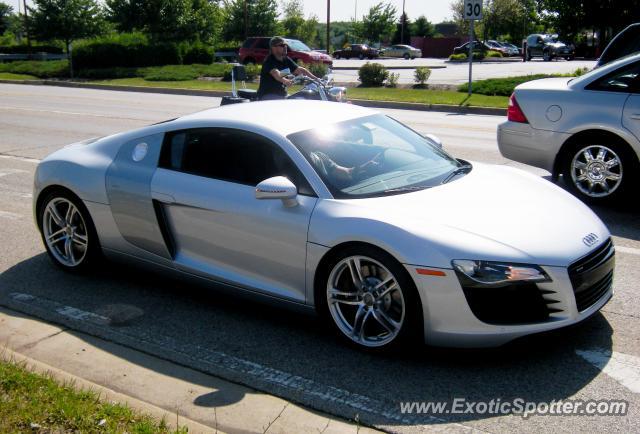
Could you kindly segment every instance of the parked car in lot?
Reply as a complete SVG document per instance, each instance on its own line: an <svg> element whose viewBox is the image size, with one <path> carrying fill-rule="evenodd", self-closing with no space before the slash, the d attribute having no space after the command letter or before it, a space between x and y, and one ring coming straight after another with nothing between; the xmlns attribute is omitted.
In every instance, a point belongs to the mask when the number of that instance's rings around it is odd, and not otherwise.
<svg viewBox="0 0 640 434"><path fill-rule="evenodd" d="M451 346L494 346L528 334L556 329L580 322L598 311L612 296L614 251L607 228L589 208L555 185L518 169L457 160L444 151L436 138L421 135L381 113L355 105L289 100L223 106L131 131L67 146L46 157L36 168L33 197L35 218L48 254L54 263L68 272L86 271L101 261L101 254L130 263L137 261L236 295L252 296L321 314L340 338L363 349L386 349L402 343L426 343Z"/></svg>
<svg viewBox="0 0 640 434"><path fill-rule="evenodd" d="M488 40L484 42L492 50L500 52L503 56L504 57L508 57L513 55L513 50L510 48L505 46L497 41L493 40Z"/></svg>
<svg viewBox="0 0 640 434"><path fill-rule="evenodd" d="M365 44L352 44L342 49L333 52L333 57L336 59L342 59L340 58L348 59L352 58L365 59L373 59L379 57L379 51Z"/></svg>
<svg viewBox="0 0 640 434"><path fill-rule="evenodd" d="M602 66L612 61L633 53L640 52L640 23L636 23L628 26L614 37L609 43L598 60L597 63L597 67Z"/></svg>
<svg viewBox="0 0 640 434"><path fill-rule="evenodd" d="M491 47L484 43L477 40L473 42L473 48L472 48L474 52L485 52L491 50ZM468 42L460 46L455 47L452 54L468 54L469 50L469 42Z"/></svg>
<svg viewBox="0 0 640 434"><path fill-rule="evenodd" d="M422 50L408 45L393 45L388 47L387 47L380 50L380 56L389 57L395 57L407 59L413 59L417 57L422 57Z"/></svg>
<svg viewBox="0 0 640 434"><path fill-rule="evenodd" d="M500 42L502 45L506 47L511 49L512 55L517 56L521 56L522 54L522 48L514 44L506 42Z"/></svg>
<svg viewBox="0 0 640 434"><path fill-rule="evenodd" d="M555 179L561 174L565 182L574 194L586 202L597 203L609 202L626 197L637 197L640 185L640 53L605 65L577 78L553 78L531 81L517 86L510 99L507 122L498 126L498 143L501 154L507 158L549 170Z"/></svg>
<svg viewBox="0 0 640 434"><path fill-rule="evenodd" d="M557 35L533 34L528 36L526 41L527 47L527 60L530 60L534 57L542 57L544 61L550 61L558 57L562 57L566 60L572 60L575 56L575 50L572 44L568 45L559 41Z"/></svg>
<svg viewBox="0 0 640 434"><path fill-rule="evenodd" d="M254 63L261 64L269 53L269 45L270 37L249 37L243 44L239 51L239 61L243 64L249 64ZM332 67L332 59L329 55L311 50L307 45L300 41L295 39L285 38L288 47L287 54L290 57L296 62L303 62L307 64L318 63L322 63Z"/></svg>

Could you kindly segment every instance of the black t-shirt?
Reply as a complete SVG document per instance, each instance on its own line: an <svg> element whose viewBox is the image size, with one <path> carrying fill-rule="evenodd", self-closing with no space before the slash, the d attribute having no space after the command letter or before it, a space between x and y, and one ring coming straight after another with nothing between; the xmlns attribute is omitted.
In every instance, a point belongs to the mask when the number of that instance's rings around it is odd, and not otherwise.
<svg viewBox="0 0 640 434"><path fill-rule="evenodd" d="M286 57L281 61L271 54L265 58L265 60L262 66L260 77L260 82L257 94L260 99L263 95L270 94L274 94L286 96L286 90L281 82L276 81L270 73L271 70L276 69L284 75L293 73L299 66L290 58Z"/></svg>

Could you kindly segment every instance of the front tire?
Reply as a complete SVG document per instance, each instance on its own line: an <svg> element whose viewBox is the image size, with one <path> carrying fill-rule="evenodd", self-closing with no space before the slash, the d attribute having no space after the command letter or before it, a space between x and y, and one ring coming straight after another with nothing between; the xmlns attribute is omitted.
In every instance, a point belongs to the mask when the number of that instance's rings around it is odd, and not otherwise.
<svg viewBox="0 0 640 434"><path fill-rule="evenodd" d="M543 60L546 62L551 61L552 59L551 53L547 50L546 49L543 53Z"/></svg>
<svg viewBox="0 0 640 434"><path fill-rule="evenodd" d="M583 201L592 204L603 204L617 201L623 198L638 180L638 164L633 154L621 142L609 137L603 137L602 139L591 143L577 143L570 148L564 159L563 177L571 192Z"/></svg>
<svg viewBox="0 0 640 434"><path fill-rule="evenodd" d="M43 242L49 256L55 264L66 271L75 272L81 272L87 270L97 261L100 249L96 230L86 207L79 198L67 191L60 190L49 193L43 201L38 213L38 222Z"/></svg>
<svg viewBox="0 0 640 434"><path fill-rule="evenodd" d="M419 298L413 281L402 265L386 252L370 246L350 246L333 257L324 269L316 287L319 306L328 318L337 334L350 345L369 351L384 351L410 341L423 327L421 319Z"/></svg>
<svg viewBox="0 0 640 434"><path fill-rule="evenodd" d="M407 60L411 58L411 56L407 53L406 52L403 56L405 60Z"/></svg>

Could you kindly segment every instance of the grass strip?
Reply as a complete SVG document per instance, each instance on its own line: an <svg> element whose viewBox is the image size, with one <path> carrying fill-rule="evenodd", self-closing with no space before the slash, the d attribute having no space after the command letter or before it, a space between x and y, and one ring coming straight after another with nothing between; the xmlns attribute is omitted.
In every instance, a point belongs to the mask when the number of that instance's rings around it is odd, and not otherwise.
<svg viewBox="0 0 640 434"><path fill-rule="evenodd" d="M470 106L507 108L508 98L501 96L473 95L469 99L466 94L453 91L440 91L424 89L378 88L367 88L357 87L348 89L347 93L349 98L382 101L404 102L439 105ZM230 91L231 85L227 82L201 80L173 81L147 81L142 78L128 78L121 79L94 81L95 84L152 87L158 87L178 89L203 90ZM248 82L247 87L253 89L257 89L257 84ZM291 88L290 93L296 90Z"/></svg>
<svg viewBox="0 0 640 434"><path fill-rule="evenodd" d="M49 375L40 375L29 371L23 363L13 363L9 361L0 361L0 432L6 433L15 432L123 432L144 434L171 432L164 420L158 421L149 416L137 413L127 406L115 403L101 401L97 393L90 391L79 391L71 384L59 384ZM182 428L176 433L187 433L186 428Z"/></svg>
<svg viewBox="0 0 640 434"><path fill-rule="evenodd" d="M11 80L39 80L39 78L32 75L24 74L18 74L12 73L0 72L0 79Z"/></svg>

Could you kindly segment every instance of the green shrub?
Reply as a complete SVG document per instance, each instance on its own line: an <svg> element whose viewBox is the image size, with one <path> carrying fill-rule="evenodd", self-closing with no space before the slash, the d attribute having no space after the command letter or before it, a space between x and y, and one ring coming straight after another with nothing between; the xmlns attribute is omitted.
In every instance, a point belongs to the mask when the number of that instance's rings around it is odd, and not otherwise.
<svg viewBox="0 0 640 434"><path fill-rule="evenodd" d="M396 88L398 83L398 81L400 74L398 73L389 73L386 86L390 88Z"/></svg>
<svg viewBox="0 0 640 434"><path fill-rule="evenodd" d="M486 57L493 58L502 58L503 56L501 52L494 50L488 50L486 54Z"/></svg>
<svg viewBox="0 0 640 434"><path fill-rule="evenodd" d="M50 78L61 78L68 77L69 71L68 60L58 60L56 61L19 61L4 63L0 63L0 72L5 72L17 74L25 74L45 79Z"/></svg>
<svg viewBox="0 0 640 434"><path fill-rule="evenodd" d="M112 67L114 68L92 69L85 69L77 71L76 75L82 78L99 80L102 79L107 79L130 78L143 76L141 69L129 67Z"/></svg>
<svg viewBox="0 0 640 434"><path fill-rule="evenodd" d="M511 77L496 79L481 80L472 82L472 92L478 94L504 96L510 96L516 86L525 82L537 79L550 77L552 75L537 74L539 75L534 75ZM467 92L469 86L465 83L458 87L458 92Z"/></svg>
<svg viewBox="0 0 640 434"><path fill-rule="evenodd" d="M359 79L364 87L376 87L383 86L384 81L388 79L389 74L385 67L382 64L366 62L363 66L360 67L358 71Z"/></svg>
<svg viewBox="0 0 640 434"><path fill-rule="evenodd" d="M181 47L183 64L189 65L192 64L211 64L214 59L214 52L212 47L204 44L200 42L197 42L193 44L183 44Z"/></svg>
<svg viewBox="0 0 640 434"><path fill-rule="evenodd" d="M317 77L321 78L326 75L328 71L328 67L325 64L321 63L315 63L307 64L303 62L299 61L297 65L304 67Z"/></svg>
<svg viewBox="0 0 640 434"><path fill-rule="evenodd" d="M483 60L486 56L487 52L481 51L474 51L473 54L473 60Z"/></svg>
<svg viewBox="0 0 640 434"><path fill-rule="evenodd" d="M247 75L247 81L254 81L260 73L261 69L261 65L249 64L251 65L245 65L245 71ZM226 64L222 80L225 81L231 81L231 72L233 65L231 64Z"/></svg>
<svg viewBox="0 0 640 434"><path fill-rule="evenodd" d="M452 61L458 61L467 60L468 57L467 54L463 53L458 53L460 54L453 54L449 56L449 60Z"/></svg>
<svg viewBox="0 0 640 434"><path fill-rule="evenodd" d="M419 86L424 87L425 83L428 79L429 78L431 73L431 69L427 67L417 67L414 72L414 80Z"/></svg>
<svg viewBox="0 0 640 434"><path fill-rule="evenodd" d="M583 68L578 68L574 71L572 75L578 77L585 74L585 73L589 72L589 69L586 67L581 67Z"/></svg>

